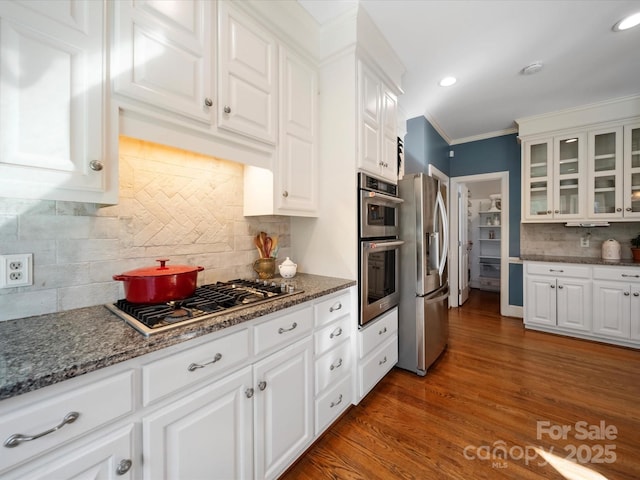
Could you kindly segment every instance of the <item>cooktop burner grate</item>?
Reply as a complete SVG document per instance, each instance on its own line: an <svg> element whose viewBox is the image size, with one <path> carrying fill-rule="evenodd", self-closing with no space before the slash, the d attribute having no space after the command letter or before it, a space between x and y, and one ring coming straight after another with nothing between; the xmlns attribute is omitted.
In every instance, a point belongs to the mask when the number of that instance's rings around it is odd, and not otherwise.
<svg viewBox="0 0 640 480"><path fill-rule="evenodd" d="M300 293L284 283L280 284L266 282L261 280L246 280L239 279L226 282L219 282L198 287L192 297L160 304L145 304L133 303L123 299L119 300L114 304L107 304L106 307L146 336L197 321L201 321L223 313L244 308L286 296Z"/></svg>

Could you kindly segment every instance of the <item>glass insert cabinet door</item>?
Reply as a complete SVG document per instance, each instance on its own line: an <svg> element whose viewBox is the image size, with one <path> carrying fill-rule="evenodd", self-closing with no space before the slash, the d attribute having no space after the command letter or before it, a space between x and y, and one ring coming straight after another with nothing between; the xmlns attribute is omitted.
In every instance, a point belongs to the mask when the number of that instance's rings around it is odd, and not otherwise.
<svg viewBox="0 0 640 480"><path fill-rule="evenodd" d="M624 154L625 158L624 165L624 179L625 183L624 188L624 217L633 218L640 218L640 124L625 126L624 135Z"/></svg>
<svg viewBox="0 0 640 480"><path fill-rule="evenodd" d="M622 128L617 128L604 131L589 133L589 163L590 167L589 181L588 216L593 217L605 217L609 218L622 216L622 172L623 168L622 155Z"/></svg>
<svg viewBox="0 0 640 480"><path fill-rule="evenodd" d="M525 201L525 217L528 218L540 219L552 216L552 209L551 196L552 192L551 181L553 171L551 141L547 140L538 142L533 142L525 144L526 183L525 187L527 195Z"/></svg>
<svg viewBox="0 0 640 480"><path fill-rule="evenodd" d="M554 207L553 212L555 218L576 218L582 215L584 188L584 181L586 169L585 144L585 135L572 135L554 138L555 155L554 170Z"/></svg>

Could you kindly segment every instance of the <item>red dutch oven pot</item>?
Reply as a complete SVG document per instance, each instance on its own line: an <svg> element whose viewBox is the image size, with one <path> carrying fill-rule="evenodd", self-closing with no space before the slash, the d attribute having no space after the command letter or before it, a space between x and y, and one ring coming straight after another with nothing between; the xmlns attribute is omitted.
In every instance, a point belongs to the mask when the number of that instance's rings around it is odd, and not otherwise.
<svg viewBox="0 0 640 480"><path fill-rule="evenodd" d="M201 266L175 265L167 266L168 259L157 259L161 266L145 267L129 271L119 275L114 275L113 279L117 281L123 281L126 300L135 303L163 303L174 300L180 300L192 296L197 286L197 274L205 268Z"/></svg>

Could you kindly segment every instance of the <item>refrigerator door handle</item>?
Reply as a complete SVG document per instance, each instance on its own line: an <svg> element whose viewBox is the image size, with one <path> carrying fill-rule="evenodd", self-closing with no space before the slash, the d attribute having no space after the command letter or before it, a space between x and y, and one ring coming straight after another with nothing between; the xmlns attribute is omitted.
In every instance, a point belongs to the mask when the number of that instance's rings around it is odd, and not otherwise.
<svg viewBox="0 0 640 480"><path fill-rule="evenodd" d="M446 215L446 211L443 198L441 193L442 192L438 191L436 200L442 221L443 229L443 244L442 251L440 259L439 257L440 262L438 266L438 270L441 277L443 275L446 263L448 251L449 236L448 225L448 220Z"/></svg>
<svg viewBox="0 0 640 480"><path fill-rule="evenodd" d="M437 303L440 302L449 297L449 288L446 288L441 294L435 297L431 298L425 298L424 303L427 304Z"/></svg>

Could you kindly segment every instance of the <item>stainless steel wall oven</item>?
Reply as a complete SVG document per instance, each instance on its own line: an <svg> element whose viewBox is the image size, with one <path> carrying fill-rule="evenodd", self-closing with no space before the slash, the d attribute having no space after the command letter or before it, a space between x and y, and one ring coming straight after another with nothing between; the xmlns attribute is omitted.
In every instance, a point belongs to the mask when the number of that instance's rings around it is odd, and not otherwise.
<svg viewBox="0 0 640 480"><path fill-rule="evenodd" d="M359 293L359 322L362 326L398 304L399 300L399 281L400 247L403 242L398 240L399 228L400 206L403 200L397 197L397 186L360 173L359 178Z"/></svg>

